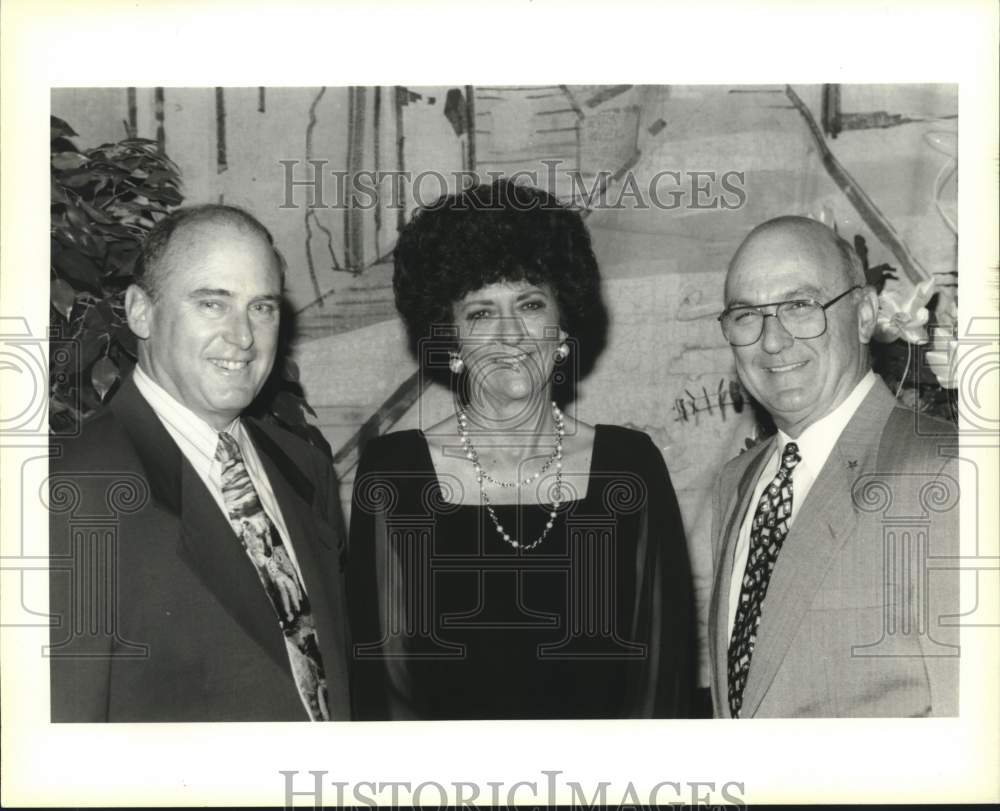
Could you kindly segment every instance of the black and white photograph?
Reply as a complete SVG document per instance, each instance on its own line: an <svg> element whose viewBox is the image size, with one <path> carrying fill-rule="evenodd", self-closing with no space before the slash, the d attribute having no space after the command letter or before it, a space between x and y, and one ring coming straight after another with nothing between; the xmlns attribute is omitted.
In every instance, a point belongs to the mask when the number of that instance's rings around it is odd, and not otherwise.
<svg viewBox="0 0 1000 811"><path fill-rule="evenodd" d="M577 69L511 70L486 36L492 71L456 59L407 83L405 68L316 72L207 69L167 81L66 76L32 83L33 135L49 130L48 164L31 165L32 239L48 234L48 256L5 227L3 340L4 410L4 616L5 714L75 762L64 787L30 785L19 775L11 804L500 805L742 805L779 800L885 801L923 791L922 802L996 798L998 577L996 524L997 384L996 167L981 160L996 144L996 78L972 87L957 68L905 78L892 71L814 70L721 71L709 81L647 67L630 82L576 83ZM102 747L127 752L128 788L87 770ZM905 749L887 764L871 755L898 740ZM15 142L4 119L5 176ZM176 766L151 775L148 764L177 756ZM7 183L3 213L22 206ZM18 775L41 768L22 752ZM30 307L7 295L33 287ZM931 740L963 741L934 755Z"/></svg>

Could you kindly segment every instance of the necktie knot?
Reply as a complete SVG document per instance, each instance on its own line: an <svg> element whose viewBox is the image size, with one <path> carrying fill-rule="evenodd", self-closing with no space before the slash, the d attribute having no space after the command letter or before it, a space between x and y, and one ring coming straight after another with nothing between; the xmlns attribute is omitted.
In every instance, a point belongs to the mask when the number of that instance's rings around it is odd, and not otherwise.
<svg viewBox="0 0 1000 811"><path fill-rule="evenodd" d="M234 437L224 431L219 433L219 441L216 449L215 458L218 461L224 463L234 460L242 460L242 455L239 446Z"/></svg>
<svg viewBox="0 0 1000 811"><path fill-rule="evenodd" d="M781 470L790 473L801 460L801 458L797 444L791 440L786 445L781 458Z"/></svg>

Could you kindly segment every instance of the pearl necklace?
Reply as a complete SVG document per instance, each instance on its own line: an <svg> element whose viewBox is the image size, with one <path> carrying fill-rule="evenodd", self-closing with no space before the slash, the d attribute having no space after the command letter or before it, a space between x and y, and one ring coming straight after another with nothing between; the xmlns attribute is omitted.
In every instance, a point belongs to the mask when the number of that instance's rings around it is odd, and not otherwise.
<svg viewBox="0 0 1000 811"><path fill-rule="evenodd" d="M540 469L530 477L522 480L509 482L493 478L482 468L477 450L472 443L468 433L468 418L462 409L457 414L459 432L466 456L473 464L482 500L499 536L512 547L530 550L538 546L547 536L553 527L562 493L562 445L565 432L563 415L553 400L552 408L555 427L555 441L552 453ZM549 513L549 518L541 535L529 544L521 544L508 533L499 520L486 492L484 482L488 481L501 487L518 487L530 484L536 480L554 463L556 467L553 508Z"/></svg>

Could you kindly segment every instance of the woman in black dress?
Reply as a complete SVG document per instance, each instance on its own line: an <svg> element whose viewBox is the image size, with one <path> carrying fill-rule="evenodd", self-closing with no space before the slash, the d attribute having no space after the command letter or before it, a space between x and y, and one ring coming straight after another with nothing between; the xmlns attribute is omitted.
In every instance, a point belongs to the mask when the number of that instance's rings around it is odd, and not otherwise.
<svg viewBox="0 0 1000 811"><path fill-rule="evenodd" d="M359 463L353 498L347 583L354 646L353 713L357 720L686 717L691 714L693 651L691 580L681 518L662 455L645 433L610 425L589 425L562 412L577 379L591 366L606 323L596 260L582 218L543 191L500 181L445 197L417 214L401 233L394 255L395 300L424 373L451 376L456 414L429 428L388 434L368 442Z"/></svg>

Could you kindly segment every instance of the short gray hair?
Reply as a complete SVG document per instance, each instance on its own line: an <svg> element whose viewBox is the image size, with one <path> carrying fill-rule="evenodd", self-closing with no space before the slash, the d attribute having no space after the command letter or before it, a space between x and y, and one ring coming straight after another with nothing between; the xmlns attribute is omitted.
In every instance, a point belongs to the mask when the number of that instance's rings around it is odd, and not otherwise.
<svg viewBox="0 0 1000 811"><path fill-rule="evenodd" d="M188 227L199 225L211 225L228 226L257 235L270 246L274 254L283 287L286 264L284 258L276 247L270 231L250 213L236 206L217 204L205 204L177 209L156 223L143 242L133 273L135 282L153 299L157 298L165 269L163 260L174 237Z"/></svg>

